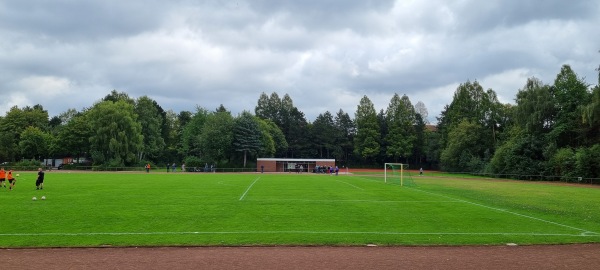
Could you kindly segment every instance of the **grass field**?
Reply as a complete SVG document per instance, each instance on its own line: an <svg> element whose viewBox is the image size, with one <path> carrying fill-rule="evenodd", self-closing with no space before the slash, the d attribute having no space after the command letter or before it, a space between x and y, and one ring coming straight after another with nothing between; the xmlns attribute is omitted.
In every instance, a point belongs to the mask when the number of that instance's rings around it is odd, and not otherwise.
<svg viewBox="0 0 600 270"><path fill-rule="evenodd" d="M364 175L266 174L140 173L67 173L46 172L45 190L35 190L35 173L21 173L14 191L0 188L0 247L133 246L228 245L400 245L545 244L580 243L600 242L600 188L482 179L456 179L412 176L416 186L406 187L383 182L381 175L368 174Z"/></svg>

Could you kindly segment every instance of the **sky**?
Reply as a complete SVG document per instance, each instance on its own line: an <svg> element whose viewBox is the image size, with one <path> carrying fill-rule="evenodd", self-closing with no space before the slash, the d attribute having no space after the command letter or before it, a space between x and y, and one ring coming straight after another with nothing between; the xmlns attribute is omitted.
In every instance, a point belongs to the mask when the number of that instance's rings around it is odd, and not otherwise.
<svg viewBox="0 0 600 270"><path fill-rule="evenodd" d="M14 106L24 107L41 104L53 117L70 109L82 110L91 106L114 90L127 93L132 98L147 96L153 99L165 110L196 112L197 106L213 111L222 104L235 115L245 110L253 112L261 93L277 93L281 98L287 93L309 122L327 111L334 114L341 109L353 118L361 98L366 95L374 104L376 111L385 110L394 94L407 95L414 106L420 100L427 109L429 122L434 123L461 83L477 80L484 89L493 89L502 103L511 103L528 78L535 77L551 85L563 64L567 64L590 85L598 84L597 69L600 63L600 0L526 0L422 0L372 1L330 0L278 1L256 0L249 1L69 0L0 0L0 116Z"/></svg>

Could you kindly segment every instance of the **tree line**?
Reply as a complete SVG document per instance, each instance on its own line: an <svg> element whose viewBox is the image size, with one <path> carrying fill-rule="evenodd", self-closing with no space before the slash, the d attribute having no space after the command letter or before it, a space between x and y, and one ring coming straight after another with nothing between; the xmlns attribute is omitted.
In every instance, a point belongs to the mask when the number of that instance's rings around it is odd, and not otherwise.
<svg viewBox="0 0 600 270"><path fill-rule="evenodd" d="M64 157L87 157L96 165L111 167L141 166L147 163L158 165L185 162L189 167L214 164L220 167L253 167L257 157L314 158L335 158L339 165L357 167L371 166L379 167L386 162L408 163L413 168L439 169L447 171L484 173L510 175L551 175L571 179L575 177L598 178L600 173L600 67L598 85L591 87L568 66L564 64L552 84L546 84L535 78L529 78L515 96L515 105L501 103L492 89L485 90L477 81L468 81L458 86L451 101L437 118L437 125L427 125L427 109L421 100L413 105L408 96L393 94L387 107L378 111L366 95L362 97L352 117L341 109L334 113L327 111L318 115L311 123L286 94L281 98L277 92L260 94L253 113L247 110L235 116L222 105L212 111L198 106L194 112L165 110L154 100L146 96L133 99L124 92L113 91L90 107L79 111L71 109L51 118L41 105L11 108L0 120L0 160L10 161Z"/></svg>

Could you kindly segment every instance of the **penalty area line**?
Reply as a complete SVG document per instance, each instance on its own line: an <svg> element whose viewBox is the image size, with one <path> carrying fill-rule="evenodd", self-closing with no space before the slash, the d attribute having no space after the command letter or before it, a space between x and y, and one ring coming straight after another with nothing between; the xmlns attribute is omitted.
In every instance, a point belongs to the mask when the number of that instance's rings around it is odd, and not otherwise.
<svg viewBox="0 0 600 270"><path fill-rule="evenodd" d="M335 181L348 185L357 189L364 190L366 190L362 188L352 184L348 183L344 181L338 180Z"/></svg>
<svg viewBox="0 0 600 270"><path fill-rule="evenodd" d="M489 209L500 212L502 212L529 219L547 223L566 228L576 230L582 232L581 234L585 235L589 235L600 236L599 233L575 227L560 223L543 219L536 217L518 213L503 209L485 205L460 199L454 198L444 195L426 191L412 188L413 190L433 195L449 199L452 199L461 202Z"/></svg>
<svg viewBox="0 0 600 270"><path fill-rule="evenodd" d="M259 177L255 179L249 186L239 199L239 201L242 201L252 187L260 178L261 177Z"/></svg>

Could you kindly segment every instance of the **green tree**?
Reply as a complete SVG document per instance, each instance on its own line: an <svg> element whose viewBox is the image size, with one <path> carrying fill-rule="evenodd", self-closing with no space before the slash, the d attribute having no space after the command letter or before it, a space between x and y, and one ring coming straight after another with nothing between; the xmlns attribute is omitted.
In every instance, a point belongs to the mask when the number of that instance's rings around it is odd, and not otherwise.
<svg viewBox="0 0 600 270"><path fill-rule="evenodd" d="M256 116L262 119L267 119L272 121L276 124L281 128L283 125L283 120L284 114L282 110L282 99L279 98L278 94L274 91L269 97L263 92L260 96L256 107L255 108L255 112Z"/></svg>
<svg viewBox="0 0 600 270"><path fill-rule="evenodd" d="M263 135L262 141L263 143L263 147L260 152L261 157L273 157L278 156L280 157L285 156L288 148L288 144L285 137L283 133L275 123L270 120L266 119L261 119L257 117L261 131Z"/></svg>
<svg viewBox="0 0 600 270"><path fill-rule="evenodd" d="M443 148L442 145L440 132L425 129L425 144L424 149L430 168L439 169L441 152Z"/></svg>
<svg viewBox="0 0 600 270"><path fill-rule="evenodd" d="M4 130L2 128L4 125L4 117L0 117L0 155L0 160L5 161L14 160L14 158L17 154L17 146L14 139L15 135L12 131Z"/></svg>
<svg viewBox="0 0 600 270"><path fill-rule="evenodd" d="M285 156L290 157L310 156L312 149L309 136L310 132L308 123L303 113L293 105L293 101L287 93L280 99L277 93L273 92L269 98L265 93L262 93L255 108L256 116L261 119L268 119L275 123L283 133L288 144L288 149Z"/></svg>
<svg viewBox="0 0 600 270"><path fill-rule="evenodd" d="M500 146L499 146L490 162L490 166L493 173L504 175L538 175L545 170L544 158L543 154L545 142L538 137L519 126L515 125L509 132L509 138Z"/></svg>
<svg viewBox="0 0 600 270"><path fill-rule="evenodd" d="M137 115L137 119L141 126L141 133L143 136L143 143L137 158L139 160L148 160L156 162L161 155L165 148L165 143L162 131L164 121L164 117L161 113L162 107L159 112L159 105L153 100L146 96L142 96L135 101L135 112Z"/></svg>
<svg viewBox="0 0 600 270"><path fill-rule="evenodd" d="M24 130L29 127L34 127L46 132L48 128L49 117L47 111L42 108L44 107L38 104L32 107L27 106L21 109L16 106L12 107L6 114L2 121L2 125L0 125L0 151L5 155L7 160L15 160L21 152L18 148L20 137Z"/></svg>
<svg viewBox="0 0 600 270"><path fill-rule="evenodd" d="M334 152L335 159L348 162L353 151L353 141L356 130L354 122L349 115L349 114L340 109L336 114L334 121L335 121L336 135L336 145L338 146Z"/></svg>
<svg viewBox="0 0 600 270"><path fill-rule="evenodd" d="M22 133L20 137L19 148L21 153L24 157L31 158L36 160L40 160L45 157L49 154L49 147L51 143L52 139L50 134L45 133L38 128L37 127L29 126Z"/></svg>
<svg viewBox="0 0 600 270"><path fill-rule="evenodd" d="M164 112L164 120L162 132L165 143L165 149L163 154L160 158L166 162L177 160L182 160L184 157L184 155L179 155L182 144L181 145L181 140L183 129L180 124L179 115L172 110L168 110ZM191 119L191 113L189 112Z"/></svg>
<svg viewBox="0 0 600 270"><path fill-rule="evenodd" d="M355 152L364 159L372 159L378 155L380 150L380 145L379 141L380 135L379 126L377 122L377 115L373 104L369 98L365 95L361 99L356 111L355 118L357 132L354 139L355 145Z"/></svg>
<svg viewBox="0 0 600 270"><path fill-rule="evenodd" d="M440 161L441 161L443 170L451 171L474 172L479 171L483 168L480 157L485 147L482 141L483 138L479 135L482 131L481 125L465 119L454 128L453 128L448 136L449 138L447 146L442 152Z"/></svg>
<svg viewBox="0 0 600 270"><path fill-rule="evenodd" d="M218 113L227 113L231 114L231 112L226 109L223 104L219 104L221 105L215 109L215 112Z"/></svg>
<svg viewBox="0 0 600 270"><path fill-rule="evenodd" d="M380 138L378 138L378 142L380 146L379 149L379 153L375 159L380 163L385 163L389 159L387 154L388 142L386 139L389 133L389 128L386 111L382 108L377 115L377 122L379 129Z"/></svg>
<svg viewBox="0 0 600 270"><path fill-rule="evenodd" d="M262 118L254 117L258 123L261 134L261 143L262 147L259 150L257 154L258 157L274 157L276 150L275 142L269 130L271 128L267 122L268 120L270 123L270 120L260 119Z"/></svg>
<svg viewBox="0 0 600 270"><path fill-rule="evenodd" d="M135 103L135 100L128 95L127 93L123 92L117 92L116 90L112 90L109 94L102 99L102 101L110 101L114 103L121 100L132 105L136 104Z"/></svg>
<svg viewBox="0 0 600 270"><path fill-rule="evenodd" d="M181 152L183 156L188 156L203 157L203 150L200 143L200 137L204 124L209 113L206 109L200 107L196 107L197 111L189 120L189 122L184 125L182 135L182 143Z"/></svg>
<svg viewBox="0 0 600 270"><path fill-rule="evenodd" d="M246 167L248 153L255 154L260 150L262 146L261 141L262 134L260 130L258 122L255 120L253 115L246 111L244 111L240 116L236 118L233 130L233 146L235 151L243 152L243 166Z"/></svg>
<svg viewBox="0 0 600 270"><path fill-rule="evenodd" d="M0 127L0 131L5 131L13 133L16 140L18 141L22 132L29 127L36 127L43 131L47 131L49 119L48 112L40 105L36 105L32 107L27 106L20 110L17 106L12 107L6 114L3 121L3 126Z"/></svg>
<svg viewBox="0 0 600 270"><path fill-rule="evenodd" d="M88 120L84 113L79 113L68 118L67 122L63 126L56 138L58 151L66 154L73 155L79 158L85 153L90 153L90 143L89 139L92 135L92 129Z"/></svg>
<svg viewBox="0 0 600 270"><path fill-rule="evenodd" d="M554 149L554 144L548 141L548 135L554 127L556 120L555 98L549 85L546 85L536 78L529 78L523 88L519 90L516 96L516 106L512 109L514 116L512 122L512 126L509 130L507 138L500 144L491 161L490 168L493 173L502 174L523 174L536 175L546 170L545 167L546 160L554 154L548 150Z"/></svg>
<svg viewBox="0 0 600 270"><path fill-rule="evenodd" d="M591 96L591 102L587 105L583 107L582 120L584 127L585 137L589 145L594 144L600 143L600 136L597 135L600 134L600 84L593 88Z"/></svg>
<svg viewBox="0 0 600 270"><path fill-rule="evenodd" d="M423 162L426 157L425 151L426 143L426 125L420 113L416 113L415 116L414 132L415 136L414 144L413 145L412 156L415 157L415 164L421 167Z"/></svg>
<svg viewBox="0 0 600 270"><path fill-rule="evenodd" d="M388 126L388 133L386 137L387 145L386 153L388 157L392 157L396 162L401 157L407 158L412 154L416 137L414 125L415 125L415 113L414 108L408 97L404 94L401 98L395 93L391 100L386 113L386 122Z"/></svg>
<svg viewBox="0 0 600 270"><path fill-rule="evenodd" d="M221 111L219 112L211 113L206 116L206 119L199 137L199 143L203 151L202 159L206 162L213 163L218 163L230 157L232 153L234 119L228 111Z"/></svg>
<svg viewBox="0 0 600 270"><path fill-rule="evenodd" d="M318 149L319 157L324 158L330 158L331 153L334 149L336 136L336 131L333 116L328 110L323 114L319 114L313 123L313 129L312 129L315 139L314 143Z"/></svg>
<svg viewBox="0 0 600 270"><path fill-rule="evenodd" d="M555 98L556 121L555 125L549 134L559 147L571 146L569 147L577 147L582 145L584 141L583 134L582 111L582 107L586 105L590 101L590 97L587 91L588 85L582 79L578 78L572 69L568 65L564 65L554 81L554 86L551 90Z"/></svg>
<svg viewBox="0 0 600 270"><path fill-rule="evenodd" d="M125 101L120 100L116 102L108 101L100 102L94 105L87 113L92 132L90 139L93 159L99 163L107 164L110 166L125 166L134 165L140 160L136 160L136 154L142 149L143 137L141 133L141 126L134 111L134 105Z"/></svg>
<svg viewBox="0 0 600 270"><path fill-rule="evenodd" d="M294 106L291 97L287 94L285 94L281 101L281 109L280 113L281 119L281 126L278 125L284 134L288 143L288 157L306 157L314 155L312 146L309 135L311 134L308 123L303 112Z"/></svg>
<svg viewBox="0 0 600 270"><path fill-rule="evenodd" d="M473 124L478 126L477 133L469 135L479 144L463 144L472 146L472 149L467 149L459 163L454 162L457 157L440 157L441 164L443 168L451 168L454 170L481 169L491 158L496 148L498 135L501 121L506 121L504 113L506 112L505 107L498 102L495 92L491 89L484 91L482 86L476 81L472 83L469 81L458 86L453 98L451 104L445 107L441 115L438 119L438 132L440 132L441 142L443 147L442 156L445 152L452 153L455 149L448 149L450 142L456 143L455 139L449 135L454 132L461 133L461 131L454 131L462 124L468 122L471 129ZM452 164L444 164L445 161L452 161Z"/></svg>

